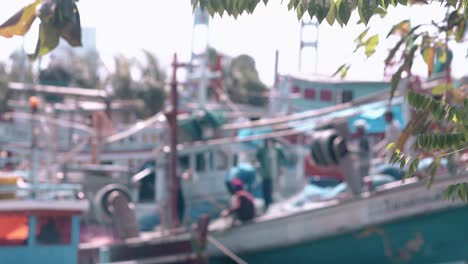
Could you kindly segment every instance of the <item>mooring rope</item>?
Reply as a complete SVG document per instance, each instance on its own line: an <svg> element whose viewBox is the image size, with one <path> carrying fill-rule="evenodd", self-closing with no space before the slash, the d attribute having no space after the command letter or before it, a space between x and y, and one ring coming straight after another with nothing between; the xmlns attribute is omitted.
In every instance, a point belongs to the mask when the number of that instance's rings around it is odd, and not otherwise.
<svg viewBox="0 0 468 264"><path fill-rule="evenodd" d="M234 253L227 248L221 243L213 237L210 235L208 235L207 238L210 243L211 243L220 250L227 256L232 259L232 260L238 264L249 264L243 260Z"/></svg>

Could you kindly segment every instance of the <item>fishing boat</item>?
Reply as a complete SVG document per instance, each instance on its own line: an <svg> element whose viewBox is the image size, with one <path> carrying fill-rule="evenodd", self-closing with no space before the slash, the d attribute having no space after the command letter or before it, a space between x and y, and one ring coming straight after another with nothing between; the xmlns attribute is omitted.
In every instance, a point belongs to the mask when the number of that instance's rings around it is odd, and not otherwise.
<svg viewBox="0 0 468 264"><path fill-rule="evenodd" d="M33 118L29 128L30 142L22 142L30 146L30 152L29 169L24 171L15 171L7 165L0 173L0 257L4 263L73 263L77 263L78 257L78 248L80 233L80 217L89 207L88 201L82 195L81 185L63 184L57 184L40 178L40 162L38 158L41 154L41 145L39 141L37 127L37 120ZM30 100L31 113L34 118L38 108L38 100L33 96ZM6 165L12 162L7 158Z"/></svg>
<svg viewBox="0 0 468 264"><path fill-rule="evenodd" d="M442 193L448 185L468 180L468 175L458 177L439 177L428 190L426 183L413 178L404 183L396 182L384 184L354 200L329 199L329 200L306 203L301 206L293 206L291 200L279 204L267 214L256 219L252 222L230 228L227 221L220 220L210 226L210 234L217 240L248 263L284 263L292 259L297 263L347 263L351 260L355 263L441 263L468 259L468 252L465 247L468 241L459 233L459 229L468 217L468 207L459 201L455 202L445 199ZM209 247L208 252L213 263L230 263L222 251L215 247Z"/></svg>
<svg viewBox="0 0 468 264"><path fill-rule="evenodd" d="M202 217L195 225L142 234L139 231L132 201L126 192L120 192L111 188L105 191L102 206L110 219L111 239L98 241L94 239L83 244L83 237L90 228L80 217L87 211L89 204L81 184L62 184L53 172L49 174L43 154L50 152L46 143L48 137L40 129L39 103L36 97L30 99L31 115L29 128L25 123L17 127L15 123L4 126L0 138L10 145L20 144L26 157L28 156L32 159L22 161L28 169L22 173L11 171L9 164L16 161L10 157L2 160L8 170L0 178L0 219L2 226L0 256L9 263L32 263L36 261L47 263L116 263L123 261L143 261L147 263L205 263L204 247L209 217ZM85 173L94 170L102 170L102 166L80 166ZM27 127L30 135L19 136L14 133L17 129ZM30 146L29 152L25 147Z"/></svg>
<svg viewBox="0 0 468 264"><path fill-rule="evenodd" d="M349 196L347 183L343 182L327 190L315 186L314 195L297 195L276 204L269 211L250 222L232 226L232 219L217 219L210 227L210 235L217 241L230 251L230 255L235 256L238 263L285 263L292 260L296 263L444 263L468 260L467 239L458 232L468 217L467 204L459 200L447 200L443 193L449 185L468 181L466 168L467 152L462 152L460 168L465 168L456 176L445 169L439 170L430 188L425 180L417 175L402 181L389 175L382 175L375 165L364 180L366 188L362 194L354 197ZM328 162L339 157L344 159L343 163L337 162L345 179L351 179L354 165L351 159L344 162L350 156L342 139L337 139L332 135L323 137L330 129L324 130L312 132L322 134L316 137L316 148L321 148L322 158ZM320 123L320 118L326 120L325 124L329 124L334 120L339 120L349 123L354 115L361 119L359 112L368 114L369 108L375 107L380 102L373 102L323 115L315 121L315 125ZM233 263L225 252L211 245L207 249L213 263ZM333 156L326 151L334 152ZM376 161L374 165L383 163Z"/></svg>
<svg viewBox="0 0 468 264"><path fill-rule="evenodd" d="M80 216L88 209L88 201L84 199L79 199L76 194L80 192L80 186L66 185L55 185L41 184L34 186L17 186L16 181L20 178L14 174L3 174L1 178L3 183L0 189L1 193L0 208L1 235L0 240L0 257L3 263L19 264L24 263L78 263L78 250L80 231Z"/></svg>

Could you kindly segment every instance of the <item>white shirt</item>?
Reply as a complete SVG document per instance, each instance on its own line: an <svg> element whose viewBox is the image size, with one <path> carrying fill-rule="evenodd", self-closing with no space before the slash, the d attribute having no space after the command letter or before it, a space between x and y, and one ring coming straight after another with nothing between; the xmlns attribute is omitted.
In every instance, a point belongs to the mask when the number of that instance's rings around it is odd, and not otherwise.
<svg viewBox="0 0 468 264"><path fill-rule="evenodd" d="M393 120L391 123L386 125L385 136L385 140L387 143L387 145L391 143L396 143L401 133L400 130L401 127L399 122L397 120Z"/></svg>

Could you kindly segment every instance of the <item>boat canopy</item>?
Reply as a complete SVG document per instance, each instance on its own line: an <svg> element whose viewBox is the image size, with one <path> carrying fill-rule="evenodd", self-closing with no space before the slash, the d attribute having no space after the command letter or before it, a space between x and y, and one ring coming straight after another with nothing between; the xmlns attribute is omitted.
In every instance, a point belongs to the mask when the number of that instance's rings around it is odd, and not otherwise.
<svg viewBox="0 0 468 264"><path fill-rule="evenodd" d="M205 139L211 135L206 135L205 128L211 128L215 129L223 125L226 121L222 114L215 113L209 110L202 110L192 114L190 118L182 120L178 122L180 129L187 132L191 136L191 140L200 140Z"/></svg>
<svg viewBox="0 0 468 264"><path fill-rule="evenodd" d="M385 122L383 118L384 113L389 107L394 112L395 117L401 124L405 124L403 116L403 112L402 108L404 101L404 97L396 97L390 102L387 100L375 102L376 103L365 104L331 112L327 114L305 120L301 120L290 122L289 125L295 129L303 131L312 130L318 128L320 125L335 119L343 118L347 119L348 128L351 133L355 131L353 124L357 119L363 119L367 121L369 125L368 133L380 133L385 131Z"/></svg>

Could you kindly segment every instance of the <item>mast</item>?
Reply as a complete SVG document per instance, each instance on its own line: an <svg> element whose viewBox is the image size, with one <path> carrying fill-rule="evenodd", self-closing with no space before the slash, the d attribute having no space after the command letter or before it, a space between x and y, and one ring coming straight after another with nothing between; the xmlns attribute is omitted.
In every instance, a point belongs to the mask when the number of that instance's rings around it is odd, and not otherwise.
<svg viewBox="0 0 468 264"><path fill-rule="evenodd" d="M29 104L31 113L31 152L30 178L34 189L36 191L39 183L39 174L38 172L39 168L38 145L37 138L38 134L36 120L36 114L38 110L39 104L39 99L33 95L29 100ZM33 190L32 194L34 199L36 194Z"/></svg>
<svg viewBox="0 0 468 264"><path fill-rule="evenodd" d="M180 187L179 182L177 176L177 164L178 160L177 145L178 130L177 121L178 104L177 81L177 69L178 67L177 56L178 55L174 54L173 59L172 69L171 92L171 108L167 114L167 119L169 124L170 136L170 165L169 163L170 189L169 201L170 213L171 227L175 228L175 227L179 226L178 211L178 192Z"/></svg>

